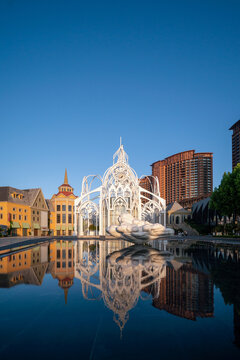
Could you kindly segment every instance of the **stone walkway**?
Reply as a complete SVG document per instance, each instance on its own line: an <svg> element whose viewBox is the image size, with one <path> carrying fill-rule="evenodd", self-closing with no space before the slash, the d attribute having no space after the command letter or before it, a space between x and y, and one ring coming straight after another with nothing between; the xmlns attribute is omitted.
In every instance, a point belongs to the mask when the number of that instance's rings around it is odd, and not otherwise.
<svg viewBox="0 0 240 360"><path fill-rule="evenodd" d="M33 244L37 244L52 240L55 239L52 237L8 237L4 238L0 238L0 251L2 250L11 249L16 247L32 245Z"/></svg>

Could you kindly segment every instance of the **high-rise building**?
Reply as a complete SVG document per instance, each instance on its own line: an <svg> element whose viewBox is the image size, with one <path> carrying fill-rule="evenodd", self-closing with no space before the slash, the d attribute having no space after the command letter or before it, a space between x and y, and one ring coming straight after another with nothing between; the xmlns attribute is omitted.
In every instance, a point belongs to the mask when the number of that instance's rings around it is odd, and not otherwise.
<svg viewBox="0 0 240 360"><path fill-rule="evenodd" d="M147 176L144 177L140 179L139 180L139 185L143 188L150 192L153 192L152 185L152 178ZM143 204L149 201L147 200L152 198L150 194L146 192L147 193L142 193L142 195L146 198L142 198L142 202Z"/></svg>
<svg viewBox="0 0 240 360"><path fill-rule="evenodd" d="M240 120L238 120L234 125L233 124L229 130L233 130L232 137L232 170L239 162L240 164Z"/></svg>
<svg viewBox="0 0 240 360"><path fill-rule="evenodd" d="M183 207L190 208L193 203L211 195L213 184L213 154L209 152L201 153L195 153L195 150L189 150L171 156L164 159L153 163L152 165L152 175L158 177L160 186L160 196L166 199L167 204L171 203L175 201L181 204Z"/></svg>

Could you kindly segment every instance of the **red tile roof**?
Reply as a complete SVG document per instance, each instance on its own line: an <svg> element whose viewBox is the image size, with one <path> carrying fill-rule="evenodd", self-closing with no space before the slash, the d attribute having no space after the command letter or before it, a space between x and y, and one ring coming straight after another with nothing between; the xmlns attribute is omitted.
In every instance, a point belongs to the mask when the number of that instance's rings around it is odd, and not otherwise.
<svg viewBox="0 0 240 360"><path fill-rule="evenodd" d="M60 194L64 194L66 196L74 195L76 198L77 196L72 193L74 192L59 191L61 192L59 192L56 194L54 195L57 196Z"/></svg>

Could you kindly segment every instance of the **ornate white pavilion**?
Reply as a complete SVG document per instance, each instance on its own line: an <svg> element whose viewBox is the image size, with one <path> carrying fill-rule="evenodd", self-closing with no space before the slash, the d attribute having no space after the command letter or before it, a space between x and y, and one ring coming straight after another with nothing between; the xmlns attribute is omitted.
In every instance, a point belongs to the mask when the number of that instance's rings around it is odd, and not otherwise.
<svg viewBox="0 0 240 360"><path fill-rule="evenodd" d="M118 219L120 215L128 213L138 220L146 220L152 223L159 223L166 226L166 201L160 197L159 185L158 178L150 176L146 177L149 182L151 191L140 186L140 179L135 172L129 165L128 160L128 156L124 150L123 146L120 141L120 146L113 157L113 165L107 169L103 176L95 175L91 175L83 177L81 195L75 201L75 234L79 236L88 235L105 235L107 227L111 225L119 225Z"/></svg>

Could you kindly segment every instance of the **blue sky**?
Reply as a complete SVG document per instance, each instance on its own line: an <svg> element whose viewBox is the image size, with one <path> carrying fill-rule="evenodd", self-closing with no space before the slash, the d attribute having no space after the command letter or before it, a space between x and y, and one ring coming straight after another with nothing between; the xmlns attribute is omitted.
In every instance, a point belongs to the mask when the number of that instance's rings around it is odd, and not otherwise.
<svg viewBox="0 0 240 360"><path fill-rule="evenodd" d="M150 163L184 150L194 149L198 152L210 151L214 153L214 186L218 185L224 171L231 171L231 133L228 128L240 118L240 28L239 24L240 10L240 0L164 1L90 1L1 0L0 5L0 116L1 126L0 149L1 157L0 186L9 185L21 188L41 187L46 197L51 197L63 180L65 166L68 170L70 183L79 195L83 176L88 174L103 173L112 162L112 156L118 147L121 135L131 164L138 174L151 174Z"/></svg>

